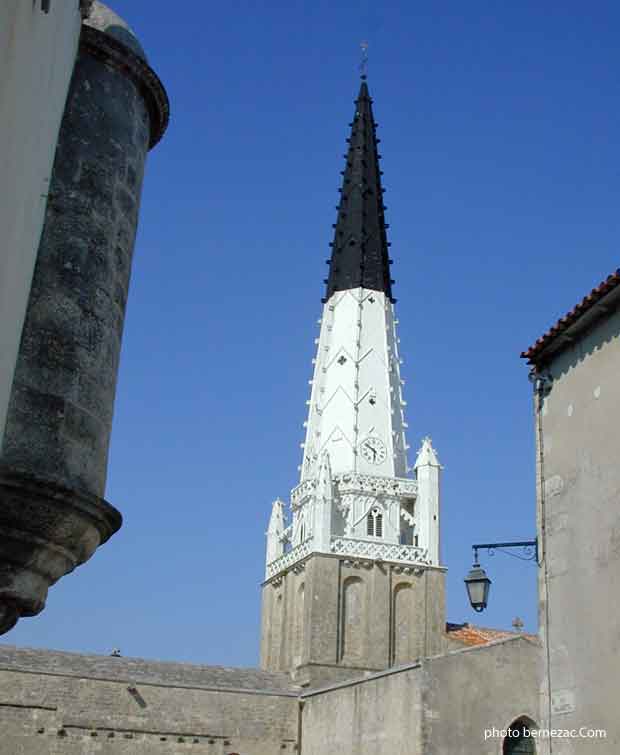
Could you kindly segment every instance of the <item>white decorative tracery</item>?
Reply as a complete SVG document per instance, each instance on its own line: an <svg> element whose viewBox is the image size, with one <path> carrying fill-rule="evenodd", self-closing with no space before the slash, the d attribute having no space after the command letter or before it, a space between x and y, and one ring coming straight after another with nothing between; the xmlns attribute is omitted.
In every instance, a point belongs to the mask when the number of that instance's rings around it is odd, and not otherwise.
<svg viewBox="0 0 620 755"><path fill-rule="evenodd" d="M417 484L415 480L404 478L386 477L349 472L333 475L333 481L337 486L341 496L350 492L381 494L399 497L415 498L417 494ZM294 510L313 494L317 486L317 479L310 479L302 482L291 491L291 505Z"/></svg>
<svg viewBox="0 0 620 755"><path fill-rule="evenodd" d="M429 564L427 549L404 545L391 545L376 541L345 538L332 538L330 545L330 552L336 555L351 558L358 558L395 563L404 564L411 566ZM310 540L294 548L267 566L266 578L269 579L293 567L315 551Z"/></svg>
<svg viewBox="0 0 620 755"><path fill-rule="evenodd" d="M267 565L266 578L268 579L285 570L291 567L298 562L302 560L312 552L311 543L309 540L292 549L276 560Z"/></svg>
<svg viewBox="0 0 620 755"><path fill-rule="evenodd" d="M344 556L368 558L374 560L382 560L388 562L395 562L411 564L428 564L426 549L413 546L401 545L391 545L374 541L368 541L344 538L334 538L331 545L332 552Z"/></svg>

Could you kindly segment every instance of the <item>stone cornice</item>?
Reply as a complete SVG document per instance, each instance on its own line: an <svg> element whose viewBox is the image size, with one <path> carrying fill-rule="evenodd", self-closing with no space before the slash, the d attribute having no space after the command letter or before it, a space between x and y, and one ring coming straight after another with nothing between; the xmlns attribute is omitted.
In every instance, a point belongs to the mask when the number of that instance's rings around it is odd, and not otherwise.
<svg viewBox="0 0 620 755"><path fill-rule="evenodd" d="M168 126L170 110L169 101L165 88L157 75L147 63L123 44L112 37L98 30L86 25L82 25L79 50L115 68L132 80L144 98L147 105L150 118L150 135L149 148L153 148L162 138Z"/></svg>
<svg viewBox="0 0 620 755"><path fill-rule="evenodd" d="M43 480L3 464L0 468L0 572L6 576L0 583L0 633L9 630L20 617L36 615L43 609L48 588L62 576L89 559L96 548L110 538L122 525L121 513L104 500L84 491L71 490L51 481Z"/></svg>

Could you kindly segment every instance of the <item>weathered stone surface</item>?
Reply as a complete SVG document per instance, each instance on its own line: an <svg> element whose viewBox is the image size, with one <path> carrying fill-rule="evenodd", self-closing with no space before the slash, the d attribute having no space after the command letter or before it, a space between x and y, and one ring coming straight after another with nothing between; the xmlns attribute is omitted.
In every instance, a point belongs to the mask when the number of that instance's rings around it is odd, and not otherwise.
<svg viewBox="0 0 620 755"><path fill-rule="evenodd" d="M67 486L103 496L117 372L145 157L148 147L149 125L145 104L131 82L119 72L107 69L89 56L81 55L77 61L59 141L51 186L51 196L33 281L10 407L3 453L4 463Z"/></svg>
<svg viewBox="0 0 620 755"><path fill-rule="evenodd" d="M558 740L553 747L553 755L572 755L579 752L614 753L620 751L620 730L617 724L617 696L620 671L620 611L615 600L620 582L620 466L618 462L618 428L620 420L620 290L616 287L597 310L589 310L584 323L577 321L571 334L540 371L552 378L542 395L536 396L537 486L539 537L542 564L539 577L541 635L548 646L544 671L550 676L542 691L541 724L555 729L604 729L607 733L605 740Z"/></svg>
<svg viewBox="0 0 620 755"><path fill-rule="evenodd" d="M84 25L105 33L121 42L133 52L146 60L146 55L139 41L131 28L124 19L119 16L110 8L97 0L89 3L89 7L85 12L85 18Z"/></svg>
<svg viewBox="0 0 620 755"><path fill-rule="evenodd" d="M0 646L0 725L4 734L0 739L0 755L79 755L127 755L137 753L169 755L190 752L226 755L237 753L244 755L293 754L297 749L299 723L297 693L285 675L271 674L252 669L236 669L111 657L92 656Z"/></svg>
<svg viewBox="0 0 620 755"><path fill-rule="evenodd" d="M84 26L58 142L45 221L33 279L13 385L1 457L0 504L0 606L6 606L0 620L0 631L14 623L15 615L32 615L43 609L48 586L86 559L121 526L121 515L103 500L119 358L146 154L150 146L160 138L168 116L166 92L142 57L106 31ZM103 6L97 2L93 10L103 15Z"/></svg>
<svg viewBox="0 0 620 755"><path fill-rule="evenodd" d="M181 686L208 689L235 689L297 696L299 689L291 680L288 674L264 671L260 669L202 665L126 657L92 655L0 645L0 669L55 674L112 681L131 681L166 686Z"/></svg>
<svg viewBox="0 0 620 755"><path fill-rule="evenodd" d="M20 616L31 616L40 612L44 606L48 587L80 564L88 560L97 547L108 540L120 527L121 519L119 512L99 498L84 491L72 490L52 482L21 473L17 473L11 468L0 465L0 586L1 604L0 629L5 632L12 628Z"/></svg>
<svg viewBox="0 0 620 755"><path fill-rule="evenodd" d="M445 624L444 569L437 567L422 567L404 572L403 565L372 561L357 561L315 553L299 564L263 585L261 648L261 666L266 669L293 672L297 682L314 686L329 681L339 681L440 652L446 647ZM357 589L347 606L349 585Z"/></svg>
<svg viewBox="0 0 620 755"><path fill-rule="evenodd" d="M517 637L488 645L450 653L332 687L303 694L302 742L304 755L462 755L495 755L502 751L502 737L485 737L485 729L504 729L514 720L525 715L535 722L537 717L540 650L536 643Z"/></svg>
<svg viewBox="0 0 620 755"><path fill-rule="evenodd" d="M255 670L200 666L126 658L102 657L0 646L0 755L77 754L165 753L203 752L212 755L268 755L298 752L308 755L492 755L501 751L501 738L485 738L485 728L503 728L522 715L536 721L540 662L538 644L518 636L484 646L453 652L318 690L304 691L291 685L286 675Z"/></svg>

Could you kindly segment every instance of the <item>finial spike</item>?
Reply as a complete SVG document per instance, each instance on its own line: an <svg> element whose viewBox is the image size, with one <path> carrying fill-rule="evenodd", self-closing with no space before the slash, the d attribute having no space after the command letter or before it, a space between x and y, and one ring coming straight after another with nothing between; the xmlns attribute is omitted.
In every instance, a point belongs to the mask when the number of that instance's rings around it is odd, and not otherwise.
<svg viewBox="0 0 620 755"><path fill-rule="evenodd" d="M368 62L368 41L362 41L360 45L361 49L360 75L361 80L366 80L367 76Z"/></svg>

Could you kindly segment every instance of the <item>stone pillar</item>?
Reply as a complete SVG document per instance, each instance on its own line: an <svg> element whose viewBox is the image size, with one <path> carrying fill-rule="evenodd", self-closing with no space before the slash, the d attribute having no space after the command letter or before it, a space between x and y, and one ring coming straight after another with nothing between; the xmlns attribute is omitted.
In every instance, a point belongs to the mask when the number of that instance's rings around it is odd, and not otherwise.
<svg viewBox="0 0 620 755"><path fill-rule="evenodd" d="M145 160L148 149L160 139L167 125L168 101L163 87L143 56L142 49L124 22L97 1L82 28L80 46L59 136L44 227L37 258L11 396L0 463L0 631L8 631L21 616L33 616L44 608L48 587L83 562L121 526L121 514L103 499L119 358Z"/></svg>

